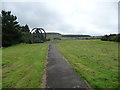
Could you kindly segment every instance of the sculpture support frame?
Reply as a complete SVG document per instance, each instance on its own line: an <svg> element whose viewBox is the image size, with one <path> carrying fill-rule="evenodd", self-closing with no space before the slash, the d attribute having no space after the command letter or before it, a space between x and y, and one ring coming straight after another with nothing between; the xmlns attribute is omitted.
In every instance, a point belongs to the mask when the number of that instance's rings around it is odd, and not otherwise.
<svg viewBox="0 0 120 90"><path fill-rule="evenodd" d="M39 42L39 43L44 42L46 40L46 33L45 30L43 28L33 28L31 31L32 32L34 31L34 32L38 32L40 34L41 34L40 37L37 36L37 38L39 38L40 41L37 42L37 43ZM36 43L33 41L33 42ZM35 30L35 31L34 30ZM43 32L44 32L44 33Z"/></svg>

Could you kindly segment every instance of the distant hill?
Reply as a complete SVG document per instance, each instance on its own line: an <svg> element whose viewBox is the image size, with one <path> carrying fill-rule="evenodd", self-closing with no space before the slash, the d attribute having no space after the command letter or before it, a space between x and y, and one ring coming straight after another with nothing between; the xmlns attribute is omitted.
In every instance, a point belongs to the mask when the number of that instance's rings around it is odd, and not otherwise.
<svg viewBox="0 0 120 90"><path fill-rule="evenodd" d="M59 33L50 32L52 33L47 33L47 35L55 34L53 35L57 34L55 35L62 35Z"/></svg>
<svg viewBox="0 0 120 90"><path fill-rule="evenodd" d="M89 35L62 35L62 37L92 37Z"/></svg>
<svg viewBox="0 0 120 90"><path fill-rule="evenodd" d="M63 36L59 33L56 33L52 32L50 33L46 33L47 39L53 40L56 39L61 39L62 37Z"/></svg>
<svg viewBox="0 0 120 90"><path fill-rule="evenodd" d="M51 32L46 34L47 35L47 39L54 40L68 39L100 39L101 37L100 36L96 36L86 35L73 35L71 34L65 35L58 33L54 32Z"/></svg>

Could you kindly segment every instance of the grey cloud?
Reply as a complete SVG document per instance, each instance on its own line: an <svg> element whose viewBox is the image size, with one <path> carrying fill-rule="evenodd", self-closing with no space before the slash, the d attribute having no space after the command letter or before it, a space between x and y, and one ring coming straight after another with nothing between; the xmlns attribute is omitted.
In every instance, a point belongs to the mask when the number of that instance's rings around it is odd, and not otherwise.
<svg viewBox="0 0 120 90"><path fill-rule="evenodd" d="M42 3L5 3L3 6L3 8L7 8L5 9L10 10L17 15L18 19L20 22L20 23L24 24L23 23L25 24L26 23L30 25L31 27L46 26L47 24L51 24L52 25L56 23L61 22L62 17L60 17L57 13L50 9L51 8L44 5L46 4ZM7 7L7 5L14 6L14 9L13 7L9 8L11 7Z"/></svg>
<svg viewBox="0 0 120 90"><path fill-rule="evenodd" d="M79 3L71 3L69 7L71 7L72 10L67 13L63 10L68 10L66 9L67 5L65 8L62 8L62 4L60 0L59 3L56 2L57 3L52 2L53 3L45 2L6 2L2 3L2 7L3 9L12 11L12 13L18 17L18 21L23 25L27 24L31 27L29 28L38 27L42 27L49 32L50 31L54 31L64 33L82 34L101 35L117 32L118 29L117 28L118 25L117 20L117 3L109 2L96 3L92 11L89 11L90 7L90 5L88 9L87 6L85 6L81 8L81 5L79 8ZM59 5L59 9L58 7L57 4L58 5ZM68 21L66 20L71 19ZM68 0L70 1L72 0ZM72 21L73 20L75 21Z"/></svg>

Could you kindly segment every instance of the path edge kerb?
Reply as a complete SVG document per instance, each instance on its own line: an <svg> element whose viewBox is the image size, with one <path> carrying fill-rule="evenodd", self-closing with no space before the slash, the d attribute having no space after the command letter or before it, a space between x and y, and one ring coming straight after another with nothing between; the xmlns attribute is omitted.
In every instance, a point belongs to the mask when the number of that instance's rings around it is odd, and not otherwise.
<svg viewBox="0 0 120 90"><path fill-rule="evenodd" d="M42 82L40 86L42 87L40 88L46 88L47 85L46 80L46 76L47 78L46 73L47 65L48 61L47 63L48 56L49 46L49 44L47 45L47 49L46 58L45 65L42 78Z"/></svg>

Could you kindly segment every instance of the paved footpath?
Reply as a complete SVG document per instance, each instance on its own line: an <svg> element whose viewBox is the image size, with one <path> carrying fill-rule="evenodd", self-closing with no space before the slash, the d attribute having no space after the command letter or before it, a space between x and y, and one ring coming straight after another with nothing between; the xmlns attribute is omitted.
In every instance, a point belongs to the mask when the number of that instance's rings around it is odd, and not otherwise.
<svg viewBox="0 0 120 90"><path fill-rule="evenodd" d="M56 44L51 44L49 45L48 56L47 62L46 75L46 88L88 88L88 87L84 80L78 76L76 72L74 71L73 70L64 59L63 57L58 50L55 45Z"/></svg>

